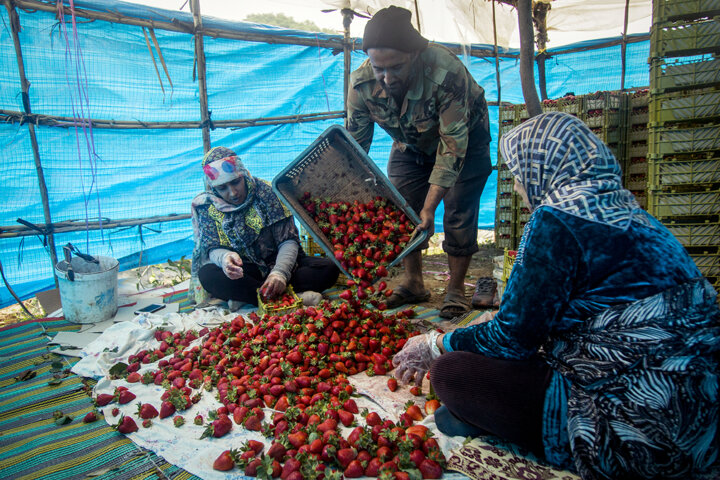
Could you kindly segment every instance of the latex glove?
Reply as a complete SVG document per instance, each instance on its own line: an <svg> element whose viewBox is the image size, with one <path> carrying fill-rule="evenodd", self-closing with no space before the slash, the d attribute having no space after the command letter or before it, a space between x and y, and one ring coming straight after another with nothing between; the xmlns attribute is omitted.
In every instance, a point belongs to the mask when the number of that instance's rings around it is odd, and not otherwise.
<svg viewBox="0 0 720 480"><path fill-rule="evenodd" d="M229 279L233 280L237 279L242 278L244 274L242 267L243 263L239 255L235 252L229 252L223 257L222 264L222 269L224 273Z"/></svg>
<svg viewBox="0 0 720 480"><path fill-rule="evenodd" d="M394 376L403 383L410 383L414 378L414 383L419 386L421 385L424 377L429 370L433 360L440 356L441 352L436 345L437 338L441 333L434 331L427 334L411 337L400 352L393 357L392 363L396 367Z"/></svg>
<svg viewBox="0 0 720 480"><path fill-rule="evenodd" d="M270 273L261 287L260 292L265 298L272 299L283 293L287 287L285 279L282 275L274 273Z"/></svg>

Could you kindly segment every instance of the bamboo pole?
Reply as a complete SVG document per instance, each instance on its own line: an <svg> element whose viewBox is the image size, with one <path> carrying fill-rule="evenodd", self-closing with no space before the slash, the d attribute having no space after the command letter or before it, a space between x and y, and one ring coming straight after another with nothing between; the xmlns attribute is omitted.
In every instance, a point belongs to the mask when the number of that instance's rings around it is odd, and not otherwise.
<svg viewBox="0 0 720 480"><path fill-rule="evenodd" d="M541 114L542 110L535 86L535 80L533 71L534 47L533 29L532 0L518 0L516 8L518 15L518 20L521 46L520 57L520 73L523 96L530 116L531 117Z"/></svg>
<svg viewBox="0 0 720 480"><path fill-rule="evenodd" d="M29 97L29 89L30 85L26 77L23 58L22 49L19 38L19 33L20 29L19 18L12 0L5 0L5 5L9 16L11 27L10 29L14 44L22 93L23 105L25 110L25 114L32 114ZM39 148L34 123L28 123L28 128L36 171L43 210L44 217L46 225L52 223L51 213L49 205L49 197L42 164L39 153ZM51 229L47 236L52 271L54 271L55 267L58 262L56 253L54 236ZM57 288L58 282L57 277L53 276Z"/></svg>
<svg viewBox="0 0 720 480"><path fill-rule="evenodd" d="M345 111L332 111L330 112L323 112L251 119L220 120L213 123L216 128L226 128L237 129L255 126L263 126L310 122L344 117ZM69 128L77 126L88 126L88 119L75 120L70 117L33 114L27 115L22 112L0 109L0 118L6 123L29 123L48 126ZM96 119L90 119L89 121L93 128L116 129L194 129L201 128L202 122L193 121L157 122L123 121Z"/></svg>
<svg viewBox="0 0 720 480"><path fill-rule="evenodd" d="M204 152L208 152L211 148L210 137L210 115L208 105L206 74L206 62L204 50L204 45L202 21L199 0L190 0L190 4L194 23L195 56L197 67L198 82L201 116L202 133Z"/></svg>
<svg viewBox="0 0 720 480"><path fill-rule="evenodd" d="M84 220L75 220L59 222L52 224L35 224L35 226L45 231L51 231L55 233L65 233L81 231L119 228L133 226L167 222L183 220L191 218L191 214L172 214L170 215L149 217L143 218L114 220L108 219L103 219L99 221L87 222ZM0 226L0 238L14 238L38 235L38 230L19 225L12 225L10 226Z"/></svg>
<svg viewBox="0 0 720 480"><path fill-rule="evenodd" d="M628 19L629 15L629 6L630 0L626 0L625 4L624 17L624 25L622 38L621 51L621 85L620 90L625 91L626 60L627 40Z"/></svg>
<svg viewBox="0 0 720 480"><path fill-rule="evenodd" d="M344 102L344 112L347 112L347 102L349 90L349 79L351 71L351 65L352 41L350 37L350 26L352 22L354 14L351 9L342 9L341 11L343 18L344 40L343 50L344 58L344 90L343 94ZM345 119L345 125L347 128L347 116Z"/></svg>

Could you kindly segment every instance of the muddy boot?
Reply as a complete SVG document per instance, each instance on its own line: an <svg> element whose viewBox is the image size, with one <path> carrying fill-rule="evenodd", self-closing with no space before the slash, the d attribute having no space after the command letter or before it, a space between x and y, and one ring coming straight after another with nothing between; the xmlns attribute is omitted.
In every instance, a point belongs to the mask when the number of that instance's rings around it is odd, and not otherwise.
<svg viewBox="0 0 720 480"><path fill-rule="evenodd" d="M477 281L472 299L472 305L474 309L488 308L492 308L495 302L494 302L497 290L497 284L492 277L480 277Z"/></svg>

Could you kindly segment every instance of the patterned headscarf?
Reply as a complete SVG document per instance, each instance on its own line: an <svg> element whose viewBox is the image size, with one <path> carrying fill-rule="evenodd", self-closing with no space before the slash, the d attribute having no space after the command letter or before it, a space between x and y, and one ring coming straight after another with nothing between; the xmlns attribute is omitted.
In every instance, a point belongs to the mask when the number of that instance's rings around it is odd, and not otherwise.
<svg viewBox="0 0 720 480"><path fill-rule="evenodd" d="M533 117L504 135L500 141L500 149L510 171L527 191L531 209L541 206L548 206L591 221L627 230L632 220L633 210L639 207L632 193L622 187L620 166L608 147L578 119L566 113L550 112Z"/></svg>
<svg viewBox="0 0 720 480"><path fill-rule="evenodd" d="M250 177L249 173L240 159L235 152L225 147L214 147L207 152L204 157L202 163L203 170L206 176L207 182L212 188L229 182L239 177Z"/></svg>

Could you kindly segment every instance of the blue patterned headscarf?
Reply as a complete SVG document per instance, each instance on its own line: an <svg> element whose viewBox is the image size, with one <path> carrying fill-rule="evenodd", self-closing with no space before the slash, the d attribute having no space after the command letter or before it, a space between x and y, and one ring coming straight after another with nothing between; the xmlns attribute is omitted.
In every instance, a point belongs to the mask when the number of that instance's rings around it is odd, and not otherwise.
<svg viewBox="0 0 720 480"><path fill-rule="evenodd" d="M550 112L533 117L504 135L500 141L500 149L510 171L524 187L527 192L531 210L545 205L591 221L623 229L629 227L635 209L639 207L632 193L622 187L620 166L609 148L581 121L569 114L557 112Z"/></svg>

